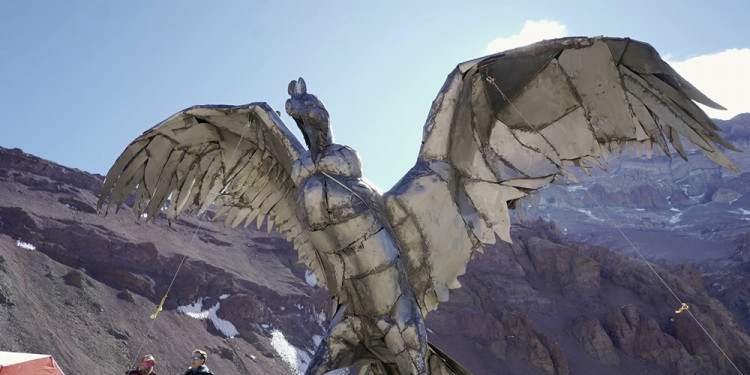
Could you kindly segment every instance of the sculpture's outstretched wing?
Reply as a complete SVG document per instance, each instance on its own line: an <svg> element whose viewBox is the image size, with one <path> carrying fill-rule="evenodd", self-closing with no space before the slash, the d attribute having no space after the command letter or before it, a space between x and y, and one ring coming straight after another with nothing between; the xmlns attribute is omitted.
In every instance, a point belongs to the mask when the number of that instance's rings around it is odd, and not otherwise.
<svg viewBox="0 0 750 375"><path fill-rule="evenodd" d="M317 256L295 215L295 203L296 187L290 176L293 163L305 149L266 103L252 103L240 106L195 106L179 112L142 134L125 149L107 174L98 204L100 209L109 195L106 211L113 205L118 208L132 191L136 190L134 212L139 216L146 213L148 218L153 218L164 209L170 221L186 210L204 213L214 202L216 211L214 219L225 215L224 224L236 227L244 221L246 227L256 218L259 229L266 216L269 232L274 223L276 230L293 240L302 258L308 260L308 266L318 275L323 275L317 262Z"/></svg>
<svg viewBox="0 0 750 375"><path fill-rule="evenodd" d="M570 166L603 168L600 161L607 162L611 154L632 148L650 157L654 143L669 155L669 143L685 159L680 136L690 141L711 160L731 170L737 170L713 142L735 149L716 134L717 126L694 104L694 100L715 108L722 108L703 95L668 66L650 45L626 39L596 38L564 38L540 43L460 64L449 76L434 102L424 128L423 141L416 165L385 196L391 222L404 248L414 290L425 313L448 299L448 289L460 287L456 277L464 273L473 250L481 251L482 243L495 243L495 235L510 243L508 209L531 192L548 184L560 175L576 180L564 169Z"/></svg>

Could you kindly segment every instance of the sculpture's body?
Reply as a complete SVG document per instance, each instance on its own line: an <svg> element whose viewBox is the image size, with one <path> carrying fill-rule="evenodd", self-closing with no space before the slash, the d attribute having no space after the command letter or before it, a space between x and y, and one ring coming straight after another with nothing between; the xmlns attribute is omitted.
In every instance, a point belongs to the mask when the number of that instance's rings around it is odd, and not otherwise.
<svg viewBox="0 0 750 375"><path fill-rule="evenodd" d="M329 337L320 347L308 371L314 373L326 372L342 365L351 365L351 354L360 351L358 362L364 363L385 359L396 363L402 374L426 373L425 357L427 351L426 333L422 315L411 291L398 243L385 217L382 196L362 180L361 163L355 151L345 146L334 144L315 134L308 134L309 138L318 137L310 142L319 146L316 152L305 152L293 163L292 178L298 186L296 198L297 216L302 226L309 234L313 247L319 250L326 278L333 280L338 295L345 296L338 304L341 311L334 320ZM293 98L300 101L292 115L300 125L310 121L308 113L317 110L315 101L305 101L301 96L310 94L302 93L295 98L294 90L290 89ZM305 102L314 104L310 109Z"/></svg>
<svg viewBox="0 0 750 375"><path fill-rule="evenodd" d="M167 215L170 220L186 209L204 211L216 202L218 217L226 214L225 223L234 226L256 220L259 228L264 217L296 244L300 257L334 297L335 309L331 325L306 373L318 375L343 366L365 365L365 374L469 374L466 370L428 343L423 318L448 298L448 290L460 286L458 280L472 254L498 237L510 242L508 210L524 197L561 176L574 179L564 167L603 167L611 153L631 148L650 156L654 145L670 154L668 141L681 156L686 157L679 136L685 137L710 159L726 168L737 170L713 142L732 148L716 134L717 127L692 101L719 108L664 63L650 46L625 39L599 38L569 38L541 43L461 64L450 75L436 99L427 120L418 162L392 189L382 195L362 180L361 161L352 149L333 143L327 110L315 96L307 93L303 79L290 83L286 110L303 132L307 149L299 143L265 102L239 106L197 106L178 113L137 138L118 159L107 176L99 205L111 189L110 204L120 205L131 191L136 188L135 213L154 217L171 194Z"/></svg>
<svg viewBox="0 0 750 375"><path fill-rule="evenodd" d="M321 251L324 270L341 267L340 277L335 271L329 273L344 294L354 300L344 302L340 308L345 309L339 328L332 330L333 342L328 341L317 350L322 352L311 365L311 369L318 366L327 371L337 367L327 367L338 362L337 354L343 351L354 352L358 346L364 346L361 337L371 338L367 346L382 357L394 358L399 354L403 357L396 361L403 373L424 373L424 355L426 351L426 334L421 314L409 288L408 277L404 270L398 245L390 230L379 216L382 211L381 196L355 175L338 174L330 170L303 178L297 194L298 209L297 216L309 232L312 245ZM337 145L331 145L323 153L323 159L339 151ZM361 327L360 335L352 335L353 327ZM356 158L356 154L347 149L343 154ZM330 361L335 363L321 363L329 360L327 352L331 353ZM389 341L383 340L390 332ZM411 349L403 351L404 346Z"/></svg>

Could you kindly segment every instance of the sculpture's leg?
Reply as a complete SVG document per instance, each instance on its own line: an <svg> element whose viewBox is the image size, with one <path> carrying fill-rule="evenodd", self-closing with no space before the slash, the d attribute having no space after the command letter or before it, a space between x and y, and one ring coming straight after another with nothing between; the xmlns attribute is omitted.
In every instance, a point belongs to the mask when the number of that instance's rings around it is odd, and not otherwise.
<svg viewBox="0 0 750 375"><path fill-rule="evenodd" d="M416 302L411 296L401 295L394 307L391 317L382 319L378 322L378 326L384 333L384 339L386 346L394 355L396 364L401 374L417 374L422 375L428 373L425 357L427 352L427 340L425 327L421 312Z"/></svg>
<svg viewBox="0 0 750 375"><path fill-rule="evenodd" d="M362 367L358 375L400 375L398 367L394 364L387 363L381 362L376 362Z"/></svg>
<svg viewBox="0 0 750 375"><path fill-rule="evenodd" d="M366 350L356 332L360 332L362 324L359 318L350 316L342 319L346 306L342 305L337 311L326 334L317 348L314 356L305 373L307 375L321 375L333 370L350 366L372 362L374 359Z"/></svg>
<svg viewBox="0 0 750 375"><path fill-rule="evenodd" d="M429 368L429 375L473 375L461 365L429 343L428 353L426 357L426 361ZM399 375L402 373L396 365L391 363L377 362L364 366L361 370L358 375Z"/></svg>
<svg viewBox="0 0 750 375"><path fill-rule="evenodd" d="M427 357L427 362L430 369L430 375L473 375L467 369L444 353L428 342L429 350Z"/></svg>

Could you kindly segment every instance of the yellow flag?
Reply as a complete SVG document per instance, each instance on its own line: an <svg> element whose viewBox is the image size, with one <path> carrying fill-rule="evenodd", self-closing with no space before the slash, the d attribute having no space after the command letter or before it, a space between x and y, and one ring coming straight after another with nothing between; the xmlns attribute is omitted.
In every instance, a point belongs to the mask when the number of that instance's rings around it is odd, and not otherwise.
<svg viewBox="0 0 750 375"><path fill-rule="evenodd" d="M685 303L681 303L681 305L678 310L675 311L676 314L682 313L684 311L689 309L689 306Z"/></svg>
<svg viewBox="0 0 750 375"><path fill-rule="evenodd" d="M156 319L157 316L160 311L162 311L162 308L165 301L167 297L167 294L165 294L161 300L160 304L158 305L156 310L155 313L150 316L151 319Z"/></svg>

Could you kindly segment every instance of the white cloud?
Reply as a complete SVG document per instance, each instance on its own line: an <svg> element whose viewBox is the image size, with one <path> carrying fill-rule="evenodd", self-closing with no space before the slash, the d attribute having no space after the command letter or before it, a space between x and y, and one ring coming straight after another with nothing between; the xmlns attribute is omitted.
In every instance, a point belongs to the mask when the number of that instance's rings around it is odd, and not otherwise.
<svg viewBox="0 0 750 375"><path fill-rule="evenodd" d="M499 37L490 42L486 48L486 52L490 54L500 52L534 43L546 39L552 39L567 36L566 26L555 21L545 20L534 21L526 20L520 33L507 37Z"/></svg>
<svg viewBox="0 0 750 375"><path fill-rule="evenodd" d="M712 100L725 107L726 111L716 110L703 106L704 111L712 118L729 119L740 113L750 113L750 98L747 93L747 89L750 85L750 49L731 49L713 54L697 56L681 62L668 61L670 65L682 76Z"/></svg>
<svg viewBox="0 0 750 375"><path fill-rule="evenodd" d="M711 118L730 119L738 114L750 112L750 100L745 92L750 85L750 52L749 48L743 49L730 49L712 54L697 56L684 61L671 61L666 51L660 51L665 58L676 71L707 96L717 103L725 107L726 111L712 109L701 105L701 107ZM555 21L547 20L532 21L528 19L519 33L508 37L499 37L490 42L486 48L486 53L495 53L531 44L546 39L560 38L567 36L566 26Z"/></svg>

